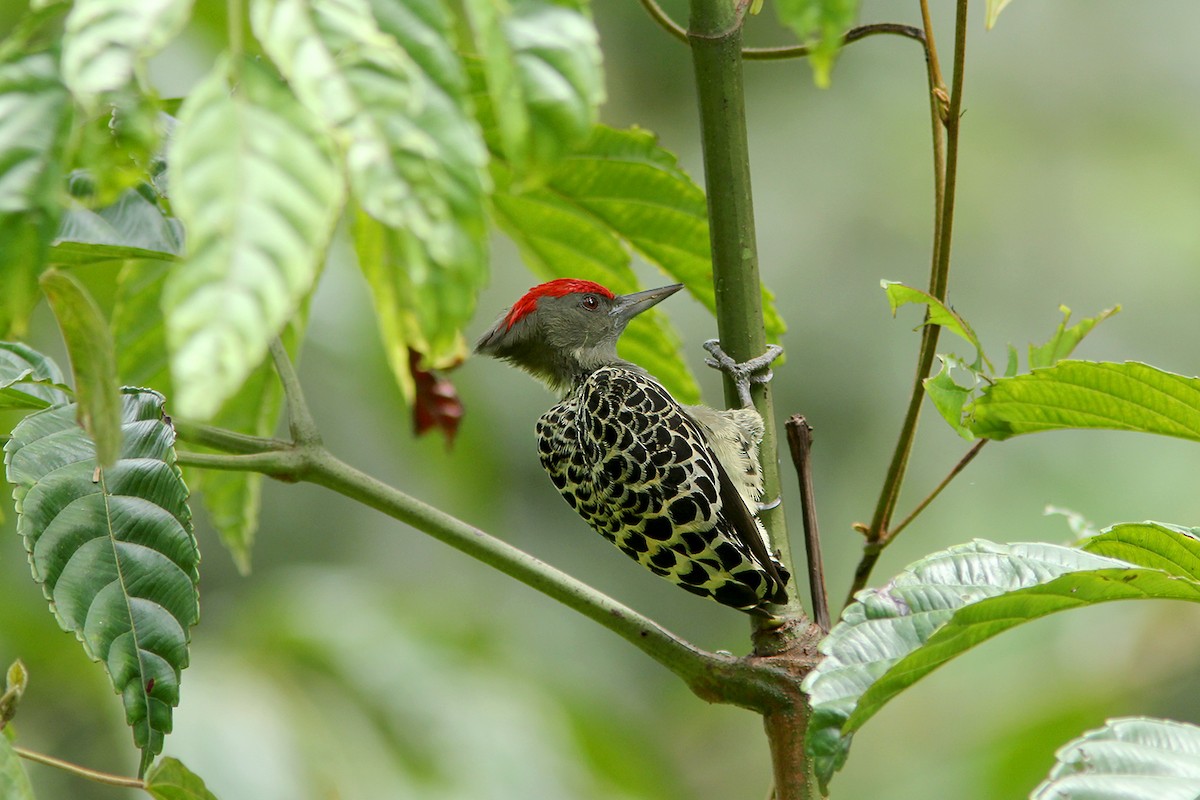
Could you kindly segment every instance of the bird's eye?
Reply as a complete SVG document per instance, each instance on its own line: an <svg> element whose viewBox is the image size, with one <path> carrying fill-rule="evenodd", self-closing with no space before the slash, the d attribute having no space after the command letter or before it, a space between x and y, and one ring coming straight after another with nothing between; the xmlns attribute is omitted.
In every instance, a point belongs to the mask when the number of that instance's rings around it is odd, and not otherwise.
<svg viewBox="0 0 1200 800"><path fill-rule="evenodd" d="M595 311L599 306L599 299L593 294L585 294L581 300L581 304L585 309Z"/></svg>

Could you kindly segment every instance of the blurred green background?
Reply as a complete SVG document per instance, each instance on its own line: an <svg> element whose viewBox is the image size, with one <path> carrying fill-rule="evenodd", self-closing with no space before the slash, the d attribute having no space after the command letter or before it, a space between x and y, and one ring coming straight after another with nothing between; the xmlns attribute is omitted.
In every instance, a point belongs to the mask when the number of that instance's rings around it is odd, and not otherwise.
<svg viewBox="0 0 1200 800"><path fill-rule="evenodd" d="M269 484L251 577L241 578L200 515L202 612L167 753L183 758L223 800L334 798L763 798L769 790L767 749L756 715L700 702L666 671L603 629L435 541L318 488ZM1120 302L1125 309L1084 342L1081 358L1144 361L1188 375L1200 374L1200 6L1186 0L1143 4L1020 0L985 33L982 1L972 4L951 298L1001 364L1005 345L1045 340L1058 322L1060 302L1083 317ZM917 345L915 308L890 318L879 279L923 285L928 268L932 197L926 85L920 49L913 41L877 36L843 52L829 91L816 90L804 62L746 65L761 269L789 323L788 360L773 383L779 416L803 412L816 428L816 490L831 590L839 607L861 544L850 524L869 518L903 412ZM1180 604L1116 604L1041 621L1012 632L943 668L890 705L857 736L849 764L832 782L835 798L1010 798L1024 796L1049 769L1055 747L1111 715L1148 714L1199 722L1200 610ZM377 340L365 287L344 244L337 247L315 298L301 373L328 445L347 460L607 591L707 649L748 650L745 617L689 596L637 567L581 524L538 467L531 428L553 397L499 362L472 359L452 375L468 409L457 443L415 438ZM992 445L886 553L874 575L875 585L927 552L970 539L1067 541L1064 519L1042 514L1047 503L1073 509L1099 525L1146 519L1200 524L1200 448L1184 442L1114 433L1057 433ZM32 678L17 723L23 745L102 769L132 773L137 756L106 678L56 626L29 575L8 505L0 545L0 662L22 657ZM593 4L607 60L605 123L648 127L701 179L689 55L628 0ZM164 96L181 95L207 68L222 37L224 4L199 0L192 28L154 63L152 75ZM899 513L906 513L959 457L966 447L928 409ZM473 336L534 281L499 238ZM29 765L41 799L137 797ZM699 342L715 334L715 323L695 302L677 297L665 307L690 343L692 367L704 373ZM867 2L860 19L918 23L916 3ZM747 32L752 45L787 41L768 10ZM946 70L952 51L951 3L934 3ZM59 353L53 321L41 310L34 345ZM798 500L787 464L787 505L798 551ZM720 398L717 376L700 375L708 398ZM664 3L682 21L686 3ZM0 25L20 10L4 6Z"/></svg>

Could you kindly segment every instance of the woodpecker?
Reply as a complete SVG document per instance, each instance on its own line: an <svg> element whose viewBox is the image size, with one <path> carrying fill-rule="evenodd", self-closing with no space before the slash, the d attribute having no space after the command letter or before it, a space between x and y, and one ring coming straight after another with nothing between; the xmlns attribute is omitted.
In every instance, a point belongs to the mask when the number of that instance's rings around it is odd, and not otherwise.
<svg viewBox="0 0 1200 800"><path fill-rule="evenodd" d="M646 568L686 590L751 614L770 617L765 605L786 603L789 574L770 552L768 539L756 516L763 487L758 450L763 434L763 420L752 407L720 411L705 406L682 406L644 369L618 357L615 344L631 319L683 288L680 284L619 296L593 281L558 279L536 286L505 311L474 347L477 353L503 359L545 382L563 398L536 423L540 462L564 499L592 528ZM732 364L713 342L709 351L727 367Z"/></svg>

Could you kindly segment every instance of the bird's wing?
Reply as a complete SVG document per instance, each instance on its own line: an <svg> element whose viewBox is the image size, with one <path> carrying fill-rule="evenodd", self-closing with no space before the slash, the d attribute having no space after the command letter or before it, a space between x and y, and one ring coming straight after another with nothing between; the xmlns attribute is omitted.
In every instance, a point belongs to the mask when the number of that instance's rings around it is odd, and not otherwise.
<svg viewBox="0 0 1200 800"><path fill-rule="evenodd" d="M609 452L639 453L655 477L642 488L664 502L682 496L701 502L710 509L717 531L729 539L775 581L780 590L768 598L776 602L787 582L767 550L760 527L699 427L679 403L654 379L639 371L601 369L588 380L595 383L585 395L585 420L580 433L592 455L596 483L606 484L612 494L623 491L621 477L605 472Z"/></svg>
<svg viewBox="0 0 1200 800"><path fill-rule="evenodd" d="M722 464L714 457L714 462L717 468L719 480L719 491L725 516L740 540L759 564L777 584L779 591L771 600L777 603L785 603L787 599L785 590L787 579L780 572L775 560L768 551L758 522L747 508L741 495Z"/></svg>

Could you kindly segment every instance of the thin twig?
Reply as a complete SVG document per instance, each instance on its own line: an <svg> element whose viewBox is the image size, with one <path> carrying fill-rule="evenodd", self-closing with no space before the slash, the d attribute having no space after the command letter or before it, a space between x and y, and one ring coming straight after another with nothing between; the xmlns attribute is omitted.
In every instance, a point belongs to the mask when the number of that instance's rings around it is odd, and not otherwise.
<svg viewBox="0 0 1200 800"><path fill-rule="evenodd" d="M928 0L920 0L923 30L922 39L925 43L929 61L929 70L931 89L944 86L932 25L931 17L929 9Z"/></svg>
<svg viewBox="0 0 1200 800"><path fill-rule="evenodd" d="M843 36L841 45L845 46L874 35L887 34L897 35L925 43L925 33L919 28L897 23L873 23L849 29ZM809 45L790 45L774 47L742 48L741 53L745 60L778 60L807 57L813 48ZM674 38L684 43L688 43L688 30L675 22L655 0L639 0L652 19Z"/></svg>
<svg viewBox="0 0 1200 800"><path fill-rule="evenodd" d="M688 41L687 30L674 21L658 3L654 0L640 0L641 4L654 20L665 30L677 39L686 44Z"/></svg>
<svg viewBox="0 0 1200 800"><path fill-rule="evenodd" d="M896 23L872 23L850 29L842 36L842 46L847 46L853 43L872 36L885 34L896 35L915 40L924 44L925 36L921 29L912 26ZM790 46L750 48L742 49L742 57L747 60L776 60L807 57L814 48L810 45L792 45Z"/></svg>
<svg viewBox="0 0 1200 800"><path fill-rule="evenodd" d="M785 424L791 456L798 475L802 509L802 519L807 561L807 566L814 619L824 632L829 632L831 621L820 546L820 537L815 504L811 463L812 429L803 415L792 415Z"/></svg>
<svg viewBox="0 0 1200 800"><path fill-rule="evenodd" d="M973 445L934 489L900 522L890 529L887 536L887 543L894 539L924 510L975 457L989 440L981 439Z"/></svg>
<svg viewBox="0 0 1200 800"><path fill-rule="evenodd" d="M17 746L11 748L17 755L30 761L57 768L98 783L119 787L145 789L146 785L144 780L94 770L60 759Z"/></svg>

